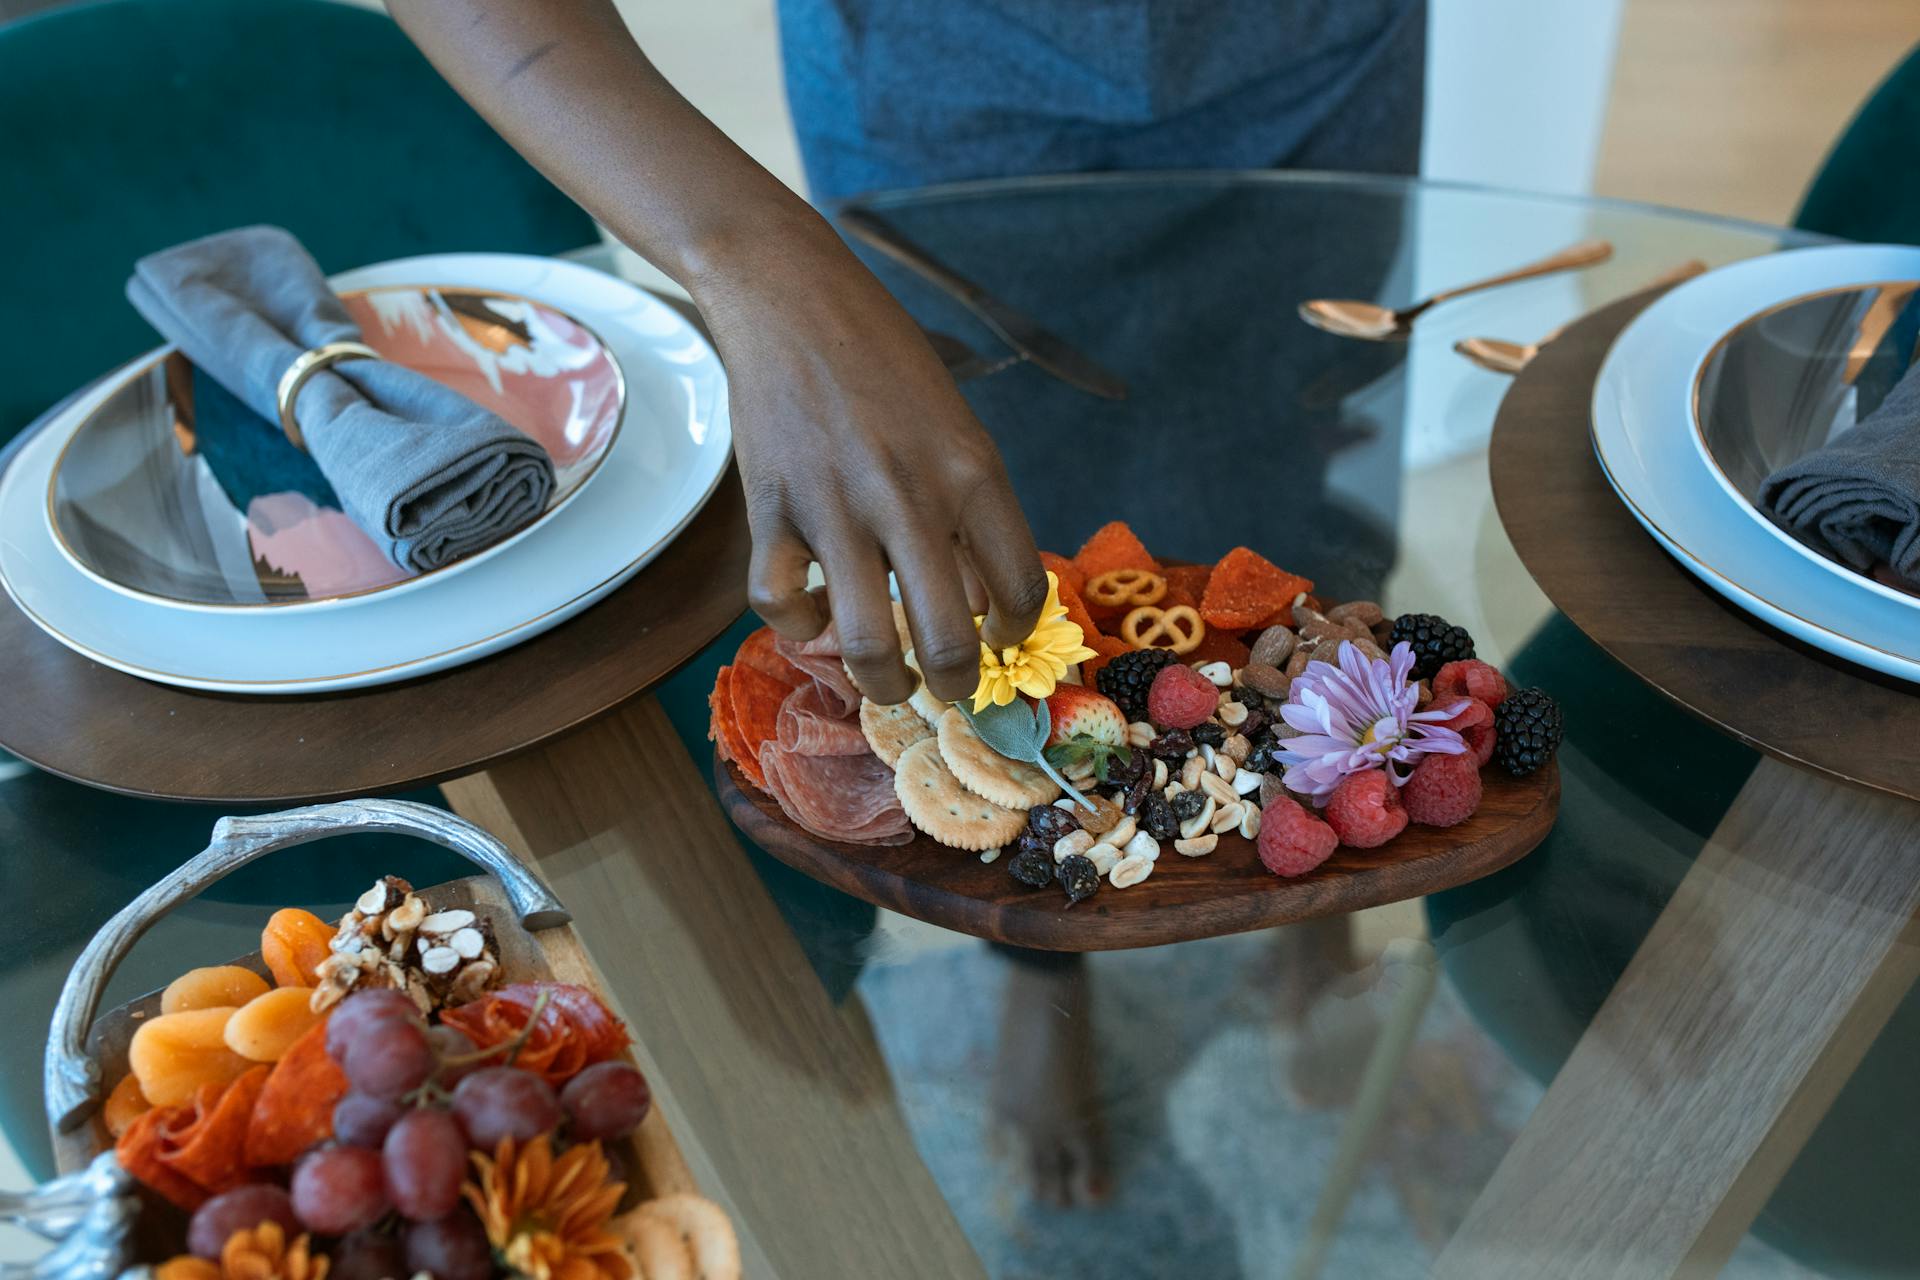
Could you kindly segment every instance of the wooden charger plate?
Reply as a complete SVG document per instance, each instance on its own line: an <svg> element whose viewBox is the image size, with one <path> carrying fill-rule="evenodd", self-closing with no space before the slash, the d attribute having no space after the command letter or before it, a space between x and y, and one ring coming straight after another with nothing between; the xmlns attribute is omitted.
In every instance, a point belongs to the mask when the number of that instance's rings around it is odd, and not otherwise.
<svg viewBox="0 0 1920 1280"><path fill-rule="evenodd" d="M1341 848L1312 873L1289 880L1265 870L1251 841L1237 834L1221 836L1213 854L1191 859L1166 849L1148 880L1122 890L1105 883L1093 897L1071 907L1060 888L1031 889L1011 879L1003 857L991 863L922 835L903 845L880 847L825 841L798 826L729 762L716 759L716 783L722 806L742 832L777 859L860 899L930 923L992 941L1036 949L1079 952L1136 948L1231 934L1383 905L1460 885L1510 865L1538 845L1554 823L1560 792L1557 762L1519 780L1493 768L1483 771L1485 790L1481 807L1465 824L1447 829L1412 826L1381 849Z"/></svg>

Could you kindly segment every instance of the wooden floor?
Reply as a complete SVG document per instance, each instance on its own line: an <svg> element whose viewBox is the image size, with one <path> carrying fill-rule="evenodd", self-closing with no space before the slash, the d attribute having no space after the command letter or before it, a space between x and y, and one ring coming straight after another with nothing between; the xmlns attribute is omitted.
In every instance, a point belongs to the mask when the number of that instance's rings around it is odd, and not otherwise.
<svg viewBox="0 0 1920 1280"><path fill-rule="evenodd" d="M1807 184L1862 100L1920 38L1920 4L1912 0L1627 0L1622 18L1611 101L1595 182L1595 192L1779 223L1790 220Z"/></svg>

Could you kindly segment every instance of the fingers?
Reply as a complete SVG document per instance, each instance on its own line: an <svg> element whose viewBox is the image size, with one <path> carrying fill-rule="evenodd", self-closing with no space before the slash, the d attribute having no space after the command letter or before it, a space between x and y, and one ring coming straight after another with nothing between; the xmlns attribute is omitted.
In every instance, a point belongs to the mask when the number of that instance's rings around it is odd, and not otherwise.
<svg viewBox="0 0 1920 1280"><path fill-rule="evenodd" d="M927 531L907 534L898 545L890 544L889 551L914 639L915 659L932 694L949 703L973 695L980 679L980 636L974 624L952 539Z"/></svg>
<svg viewBox="0 0 1920 1280"><path fill-rule="evenodd" d="M748 604L761 618L783 636L796 641L812 640L825 628L828 618L821 600L807 590L808 569L814 555L784 523L764 533L755 528L748 586Z"/></svg>
<svg viewBox="0 0 1920 1280"><path fill-rule="evenodd" d="M990 601L980 635L992 648L1016 644L1031 634L1045 603L1048 587L1031 530L1003 474L980 486L962 513L962 533L968 564L978 573Z"/></svg>
<svg viewBox="0 0 1920 1280"><path fill-rule="evenodd" d="M915 689L915 679L904 663L894 620L885 562L877 545L863 535L850 534L829 540L821 555L832 612L846 665L863 693L875 703L892 704L907 700Z"/></svg>

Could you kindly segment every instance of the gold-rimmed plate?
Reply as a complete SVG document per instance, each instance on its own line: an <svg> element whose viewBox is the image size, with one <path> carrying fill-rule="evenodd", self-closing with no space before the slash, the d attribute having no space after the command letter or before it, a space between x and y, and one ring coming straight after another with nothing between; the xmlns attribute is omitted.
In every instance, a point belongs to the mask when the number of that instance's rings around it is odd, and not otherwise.
<svg viewBox="0 0 1920 1280"><path fill-rule="evenodd" d="M173 607L226 610L335 604L400 591L465 570L534 534L593 479L620 431L628 395L620 364L593 328L558 307L517 294L482 288L403 284L346 291L341 300L381 356L433 378L496 414L540 443L554 461L556 481L545 512L511 536L427 574L396 565L345 512L320 469L278 430L171 349L154 354L86 415L56 462L46 496L49 529L63 554L84 574L116 592Z"/></svg>

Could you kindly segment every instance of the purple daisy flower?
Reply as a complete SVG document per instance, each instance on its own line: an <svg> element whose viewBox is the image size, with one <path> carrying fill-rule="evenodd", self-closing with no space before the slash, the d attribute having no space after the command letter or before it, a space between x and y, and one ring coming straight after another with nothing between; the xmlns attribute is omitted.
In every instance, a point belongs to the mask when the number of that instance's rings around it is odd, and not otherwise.
<svg viewBox="0 0 1920 1280"><path fill-rule="evenodd" d="M1347 775L1384 767L1395 786L1403 784L1418 758L1426 753L1461 754L1468 749L1459 733L1440 724L1462 711L1465 701L1417 712L1419 686L1408 679L1416 659L1408 643L1396 644L1388 660L1370 659L1344 640L1338 649L1338 665L1313 660L1292 683L1288 704L1280 710L1285 723L1302 735L1280 741L1276 757L1286 767L1283 782L1290 791L1310 795L1321 805Z"/></svg>

